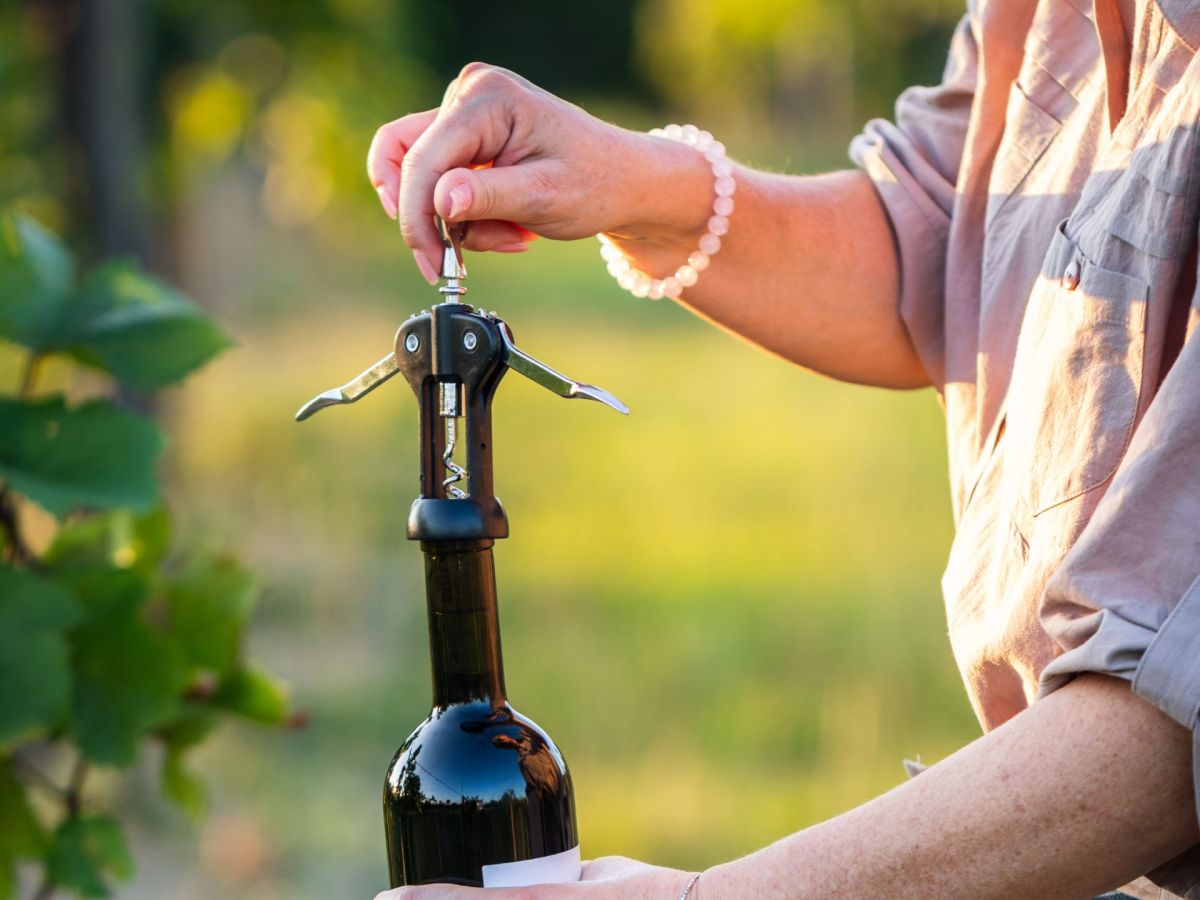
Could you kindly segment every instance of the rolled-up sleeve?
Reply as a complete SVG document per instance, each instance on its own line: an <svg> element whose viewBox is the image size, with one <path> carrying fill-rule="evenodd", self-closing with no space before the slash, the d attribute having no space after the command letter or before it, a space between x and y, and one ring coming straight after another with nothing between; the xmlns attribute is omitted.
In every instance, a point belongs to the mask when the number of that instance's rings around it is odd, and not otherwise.
<svg viewBox="0 0 1200 900"><path fill-rule="evenodd" d="M1198 811L1200 802L1200 400L1200 300L1193 297L1191 315L1194 327L1136 430L1124 460L1078 541L1048 582L1041 609L1042 625L1063 652L1041 674L1039 694L1048 694L1082 672L1099 672L1129 680L1135 692L1193 731Z"/></svg>
<svg viewBox="0 0 1200 900"><path fill-rule="evenodd" d="M973 15L969 12L960 22L953 37L942 82L934 87L910 87L897 100L894 122L882 119L871 120L850 144L850 159L872 179L890 222L896 248L900 277L899 310L918 354L935 385L942 387L944 337L942 331L947 245L960 166L978 78L979 55Z"/></svg>

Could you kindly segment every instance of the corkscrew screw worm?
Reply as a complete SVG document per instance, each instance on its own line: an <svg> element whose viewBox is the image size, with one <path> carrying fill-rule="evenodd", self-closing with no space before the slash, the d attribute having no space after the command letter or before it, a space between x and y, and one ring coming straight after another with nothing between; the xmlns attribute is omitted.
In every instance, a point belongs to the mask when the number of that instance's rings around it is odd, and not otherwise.
<svg viewBox="0 0 1200 900"><path fill-rule="evenodd" d="M443 480L442 485L447 494L456 499L463 499L468 495L455 485L467 477L467 470L453 461L452 457L457 440L457 419L449 416L446 420L446 438L443 462L445 467L451 474Z"/></svg>

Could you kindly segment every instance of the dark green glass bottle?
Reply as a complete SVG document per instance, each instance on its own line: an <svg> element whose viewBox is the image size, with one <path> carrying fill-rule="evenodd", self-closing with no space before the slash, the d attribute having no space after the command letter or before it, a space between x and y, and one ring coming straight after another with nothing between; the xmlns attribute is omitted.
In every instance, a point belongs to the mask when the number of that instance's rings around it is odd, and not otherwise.
<svg viewBox="0 0 1200 900"><path fill-rule="evenodd" d="M546 732L508 705L504 682L491 540L422 543L425 559L433 693L432 711L400 748L387 774L384 801L391 882L393 886L436 882L489 887L577 881L580 869L578 839L571 779L564 759Z"/></svg>

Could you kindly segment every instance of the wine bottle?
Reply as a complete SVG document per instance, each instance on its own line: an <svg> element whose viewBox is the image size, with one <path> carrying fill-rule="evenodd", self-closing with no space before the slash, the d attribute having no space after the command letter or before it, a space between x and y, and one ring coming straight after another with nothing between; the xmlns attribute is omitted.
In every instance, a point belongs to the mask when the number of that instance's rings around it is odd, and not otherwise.
<svg viewBox="0 0 1200 900"><path fill-rule="evenodd" d="M509 535L507 517L493 490L491 402L503 374L511 369L563 398L593 400L624 414L630 410L606 390L570 379L516 347L506 321L460 302L466 292L460 228L437 219L444 246L441 294L446 300L404 321L394 336L394 351L342 386L322 392L300 408L295 417L303 421L326 407L356 402L399 373L417 396L421 492L408 512L407 537L420 543L424 554L433 686L432 711L395 755L385 781L384 808L390 874L393 886L435 882L484 887L509 887L577 881L581 874L580 855L571 778L561 753L542 729L508 705L503 676L492 548L494 540ZM461 437L466 467L453 461Z"/></svg>
<svg viewBox="0 0 1200 900"><path fill-rule="evenodd" d="M484 887L507 887L575 881L580 877L580 856L571 778L563 757L547 734L507 703L501 653L492 540L423 542L432 672L433 703L431 713L402 745L387 773L384 802L390 874L393 887L434 882Z"/></svg>

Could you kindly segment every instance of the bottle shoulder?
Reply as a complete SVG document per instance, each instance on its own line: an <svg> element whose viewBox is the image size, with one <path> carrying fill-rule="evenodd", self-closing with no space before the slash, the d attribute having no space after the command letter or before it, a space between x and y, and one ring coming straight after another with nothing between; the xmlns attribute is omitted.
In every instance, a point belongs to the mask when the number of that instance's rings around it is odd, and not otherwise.
<svg viewBox="0 0 1200 900"><path fill-rule="evenodd" d="M485 701L434 709L401 746L388 771L385 794L391 801L411 801L423 804L458 804L472 800L485 803L536 796L549 798L571 791L569 771L560 751L542 728L507 704L497 709Z"/></svg>

